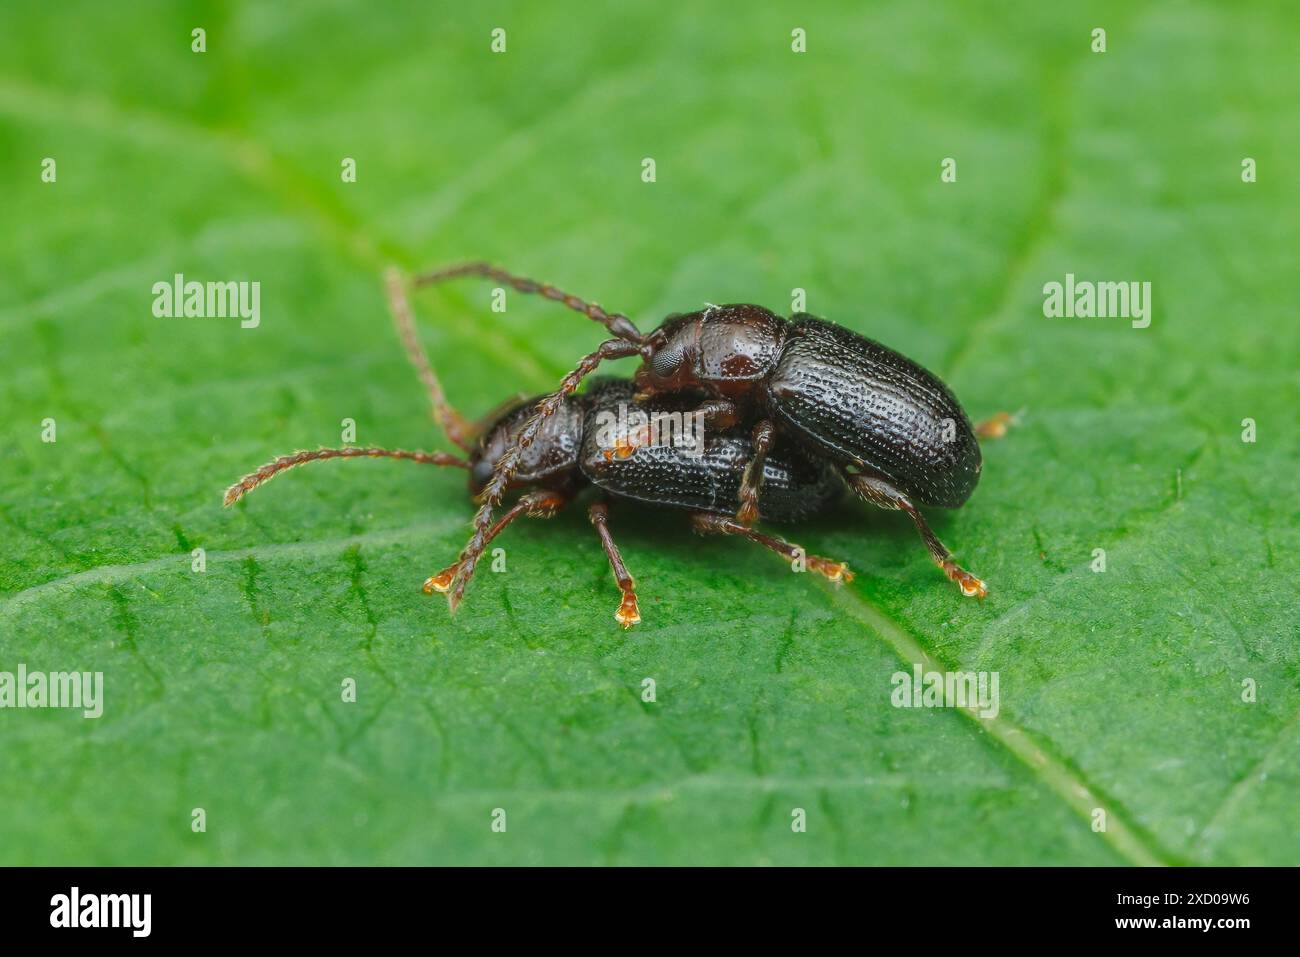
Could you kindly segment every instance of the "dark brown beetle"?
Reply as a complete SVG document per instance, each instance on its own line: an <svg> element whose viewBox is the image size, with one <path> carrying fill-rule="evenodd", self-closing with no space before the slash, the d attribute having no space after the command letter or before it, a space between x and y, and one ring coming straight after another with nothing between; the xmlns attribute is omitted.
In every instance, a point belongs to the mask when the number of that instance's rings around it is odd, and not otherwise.
<svg viewBox="0 0 1300 957"><path fill-rule="evenodd" d="M594 379L585 393L564 396L553 413L540 424L534 441L521 452L507 487L525 492L485 534L485 546L519 516L551 517L590 485L603 493L588 509L623 597L614 617L625 629L641 621L634 583L608 528L609 498L688 511L696 532L740 535L838 583L853 579L845 563L806 554L801 547L759 532L731 518L739 506L743 477L754 450L748 434L712 434L694 450L667 443L643 444L640 428L621 421L618 414L633 405L635 386L629 380ZM301 451L278 458L234 483L224 495L227 507L282 471L310 462L334 458L385 457L467 469L471 494L479 494L492 479L501 457L514 446L542 397L512 399L472 427L447 402L428 358L415 336L411 314L397 277L389 276L390 297L401 338L428 391L434 416L448 438L466 453L465 459L448 453L353 447ZM843 482L831 465L792 448L767 457L764 467L764 515L771 520L794 522L818 512L843 494ZM448 591L460 566L459 560L425 581L424 592ZM686 411L684 397L664 397L649 405L656 413Z"/></svg>
<svg viewBox="0 0 1300 957"><path fill-rule="evenodd" d="M879 507L902 510L911 518L936 563L965 595L982 598L988 592L985 583L956 564L921 514L919 504L956 509L970 497L982 470L976 431L949 389L930 372L893 350L841 327L802 313L787 320L759 306L746 304L711 306L699 312L671 316L648 336L641 333L628 317L601 308L546 284L519 277L486 263L469 263L420 274L414 281L419 287L466 275L480 276L563 303L605 326L613 335L563 379L557 391L541 399L513 447L505 451L481 494L474 533L460 556L460 566L447 596L454 611L482 553L493 512L523 455L551 415L603 361L634 356L643 359L635 380L643 398L696 390L704 396L697 407L707 428L723 430L740 426L750 429L754 453L742 480L736 520L745 527L757 521L765 462L778 436L833 463L856 494ZM980 429L986 434L1000 434L1008 418L1002 413Z"/></svg>

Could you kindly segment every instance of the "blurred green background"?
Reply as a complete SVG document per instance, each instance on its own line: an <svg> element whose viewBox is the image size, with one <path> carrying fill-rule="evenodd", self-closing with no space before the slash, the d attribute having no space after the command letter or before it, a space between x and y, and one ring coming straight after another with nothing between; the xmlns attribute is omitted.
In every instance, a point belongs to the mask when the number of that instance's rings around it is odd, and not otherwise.
<svg viewBox="0 0 1300 957"><path fill-rule="evenodd" d="M0 517L0 669L103 670L107 701L98 721L65 711L0 711L0 863L1296 863L1300 810L1295 252L1300 247L1298 13L1286 3L1050 4L510 4L10 3L0 8ZM853 504L787 534L813 551L849 560L858 580L838 592L740 541L693 538L682 516L614 510L613 528L640 589L644 624L624 635L611 620L617 594L583 509L509 530L506 574L480 573L456 619L418 587L462 546L470 513L462 476L393 462L329 463L286 476L225 512L224 486L277 453L338 443L342 419L356 419L359 444L442 448L387 319L380 272L485 257L631 314L644 328L703 302L756 301L785 313L798 286L813 312L890 344L941 374L974 417L1023 408L1022 425L986 451L983 481L967 508L934 517L939 534L992 588L987 602L964 601L933 567L906 519ZM455 404L475 417L512 392L544 390L600 339L599 328L550 304L512 295L505 315L490 311L490 285L467 282L418 296L421 332ZM893 709L890 675L913 664L1000 672L1001 714L984 723L958 711ZM1043 318L1042 285L1065 276L1153 283L1153 324ZM151 286L179 272L192 279L260 281L262 324L153 317ZM957 159L957 182L940 182L942 158ZM1257 161L1258 182L1242 183L1242 158ZM357 182L341 182L342 158L356 159ZM57 182L41 182L43 158L57 160Z"/></svg>

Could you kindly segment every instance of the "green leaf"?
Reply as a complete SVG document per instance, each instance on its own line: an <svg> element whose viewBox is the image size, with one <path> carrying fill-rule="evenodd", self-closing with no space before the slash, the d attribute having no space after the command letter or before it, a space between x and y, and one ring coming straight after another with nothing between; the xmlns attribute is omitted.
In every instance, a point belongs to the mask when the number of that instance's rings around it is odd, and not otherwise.
<svg viewBox="0 0 1300 957"><path fill-rule="evenodd" d="M0 235L0 520L0 671L103 671L104 714L0 709L0 863L1296 863L1300 784L1295 259L1300 240L1295 12L1283 5L1052 6L719 6L670 17L659 4L507 8L142 4L138 7L8 3L0 13L0 170L7 228ZM974 417L1024 409L1019 427L986 449L983 482L966 508L933 516L938 533L992 588L984 603L963 599L934 568L905 518L852 503L783 535L853 566L858 579L838 590L741 541L691 537L684 515L615 508L611 526L639 586L644 623L625 635L611 619L618 595L582 508L509 529L506 573L480 572L457 618L418 587L464 544L471 510L463 475L388 461L330 462L293 472L224 511L225 485L279 453L337 443L346 417L364 444L442 448L385 312L380 273L485 257L629 313L644 327L703 302L754 301L787 312L794 287L807 290L808 310L890 344L943 375ZM516 391L542 392L600 340L600 328L553 305L512 294L505 314L490 311L490 285L465 282L418 296L421 334L457 407L475 417ZM261 282L261 321L154 318L151 285L174 276ZM1152 283L1152 323L1043 317L1043 286L1064 277ZM999 714L891 706L891 677L914 666L999 673ZM507 29L507 53L490 52L492 28ZM957 182L940 182L942 158L957 159ZM193 28L207 29L207 52L190 52ZM807 53L791 52L792 28L807 30ZM342 158L356 159L357 183L340 181ZM1258 182L1241 182L1242 158L1257 161ZM1096 26L1107 29L1107 53L1090 52ZM43 158L57 160L57 182L41 182Z"/></svg>

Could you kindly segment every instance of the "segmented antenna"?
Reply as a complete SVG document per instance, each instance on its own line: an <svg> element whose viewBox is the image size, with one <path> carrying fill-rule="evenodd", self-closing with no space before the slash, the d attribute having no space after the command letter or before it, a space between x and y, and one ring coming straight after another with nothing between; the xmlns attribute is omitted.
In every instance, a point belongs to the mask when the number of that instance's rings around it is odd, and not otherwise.
<svg viewBox="0 0 1300 957"><path fill-rule="evenodd" d="M324 448L313 451L301 451L280 457L245 476L226 490L223 502L228 508L245 495L283 471L311 462L333 458L382 457L408 460L428 464L469 469L469 463L449 453L396 450L377 448L346 447L342 448Z"/></svg>
<svg viewBox="0 0 1300 957"><path fill-rule="evenodd" d="M535 294L559 303L605 326L611 334L618 338L640 343L645 339L628 316L618 313L608 313L599 304L589 303L550 284L518 276L487 262L477 261L438 268L416 275L412 283L417 287L436 284L457 278L469 276L492 279L526 294Z"/></svg>

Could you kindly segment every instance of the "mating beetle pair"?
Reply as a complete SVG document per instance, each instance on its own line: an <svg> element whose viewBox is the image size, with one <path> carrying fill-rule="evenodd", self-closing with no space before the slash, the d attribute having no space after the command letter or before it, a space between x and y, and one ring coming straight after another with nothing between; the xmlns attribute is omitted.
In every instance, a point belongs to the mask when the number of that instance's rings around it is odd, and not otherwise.
<svg viewBox="0 0 1300 957"><path fill-rule="evenodd" d="M561 291L478 262L417 275L415 287L469 275L482 276L562 303L604 325L614 336L584 358L552 394L512 404L472 428L450 406L418 340L401 278L391 271L387 279L389 299L402 341L428 392L435 418L449 438L470 456L360 448L324 449L282 457L242 479L226 492L227 505L283 469L319 459L354 456L393 457L468 469L480 504L472 536L457 561L425 582L425 591L446 591L453 612L487 544L519 515L549 517L589 484L603 494L589 509L623 596L616 618L625 628L640 621L634 587L607 526L609 497L690 510L697 531L741 535L790 558L802 556L802 549L752 528L760 515L776 521L797 521L835 500L845 484L871 504L908 513L937 564L968 596L984 597L985 583L959 567L931 530L917 506L960 507L978 482L982 462L976 434L1001 435L1007 418L1003 413L977 431L944 383L912 361L877 343L805 314L786 320L758 306L738 303L671 317L646 336L627 318ZM707 438L695 454L665 444L645 444L641 433L621 434L613 445L596 437L594 418L634 399L650 410L689 410L703 423ZM633 382L602 379L580 396L576 389L603 361L634 356L643 360ZM805 565L835 581L852 578L845 564L810 555ZM530 489L494 524L494 511L508 489Z"/></svg>

